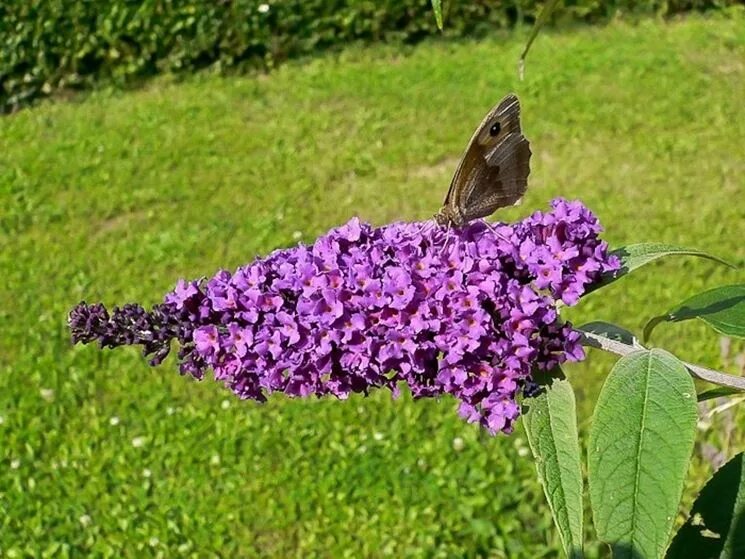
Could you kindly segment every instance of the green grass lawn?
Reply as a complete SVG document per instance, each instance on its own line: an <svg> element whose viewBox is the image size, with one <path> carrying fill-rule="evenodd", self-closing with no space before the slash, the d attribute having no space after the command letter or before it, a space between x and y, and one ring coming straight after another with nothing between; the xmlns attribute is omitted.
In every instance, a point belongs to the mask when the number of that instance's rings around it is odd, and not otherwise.
<svg viewBox="0 0 745 559"><path fill-rule="evenodd" d="M509 90L519 93L523 104L523 124L534 153L530 189L523 205L500 213L500 219L515 219L547 205L552 196L580 197L600 216L612 244L662 240L707 249L742 265L745 261L745 15L722 16L541 34L530 54L525 82L516 79L516 61L526 34L459 43L429 42L408 51L393 47L351 48L340 54L287 65L268 76L219 78L203 74L178 84L162 79L139 91L45 104L0 120L0 557L461 557L520 558L559 557L558 542L520 429L512 436L491 438L457 418L455 401L392 401L386 393L344 402L272 400L264 406L239 402L214 381L197 383L179 376L172 361L151 370L134 349L101 352L93 347L71 347L65 323L66 313L77 301L154 304L182 277L191 278L238 266L275 248L310 239L356 214L375 223L429 218L439 206L460 153L483 113ZM638 330L646 318L705 287L745 280L745 275L702 261L671 258L590 297L566 314L575 322L604 318ZM721 362L719 337L696 323L660 326L654 342L691 361L736 372L735 365ZM612 359L594 353L584 364L568 368L580 398L580 427L586 431L593 402ZM742 434L729 441L710 431L699 439L732 454L745 448ZM711 466L697 457L686 497L689 501Z"/></svg>

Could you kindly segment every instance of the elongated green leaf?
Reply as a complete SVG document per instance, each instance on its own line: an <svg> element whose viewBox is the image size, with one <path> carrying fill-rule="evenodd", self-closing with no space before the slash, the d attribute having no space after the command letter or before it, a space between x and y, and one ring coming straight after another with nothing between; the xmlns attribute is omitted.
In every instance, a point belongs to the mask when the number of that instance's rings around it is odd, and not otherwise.
<svg viewBox="0 0 745 559"><path fill-rule="evenodd" d="M439 29L443 30L442 4L441 0L431 0L431 2L435 16L436 22Z"/></svg>
<svg viewBox="0 0 745 559"><path fill-rule="evenodd" d="M539 477L563 545L566 555L571 559L583 558L582 548L583 518L581 459L578 438L574 392L568 380L555 380L543 393L526 401L529 408L523 418L523 422L536 465Z"/></svg>
<svg viewBox="0 0 745 559"><path fill-rule="evenodd" d="M682 255L699 257L711 260L736 269L736 266L721 258L700 250L662 243L640 243L625 246L611 252L621 258L622 264L622 268L625 268L627 273L648 263L665 256Z"/></svg>
<svg viewBox="0 0 745 559"><path fill-rule="evenodd" d="M719 469L704 487L694 504L689 518L676 534L665 559L713 558L724 559L740 559L745 557L745 461L742 452Z"/></svg>
<svg viewBox="0 0 745 559"><path fill-rule="evenodd" d="M578 327L579 330L600 335L612 340L616 340L625 344L634 346L638 344L637 338L629 331L621 327L614 324L602 321L594 321Z"/></svg>
<svg viewBox="0 0 745 559"><path fill-rule="evenodd" d="M718 287L693 296L664 314L650 319L644 327L644 340L648 339L655 327L662 322L678 322L698 318L706 323L719 333L732 337L745 338L745 284Z"/></svg>
<svg viewBox="0 0 745 559"><path fill-rule="evenodd" d="M693 447L697 414L694 384L683 363L662 349L635 351L619 360L607 378L596 405L589 441L588 473L594 522L599 538L612 546L614 557L627 559L638 558L652 559L662 557L666 547L683 488L683 484Z"/></svg>
<svg viewBox="0 0 745 559"><path fill-rule="evenodd" d="M590 290L595 290L619 279L634 270L658 259L666 256L683 255L701 257L735 268L736 266L718 257L699 250L661 243L642 243L624 246L611 252L620 258L622 266L618 271L605 275L598 284Z"/></svg>

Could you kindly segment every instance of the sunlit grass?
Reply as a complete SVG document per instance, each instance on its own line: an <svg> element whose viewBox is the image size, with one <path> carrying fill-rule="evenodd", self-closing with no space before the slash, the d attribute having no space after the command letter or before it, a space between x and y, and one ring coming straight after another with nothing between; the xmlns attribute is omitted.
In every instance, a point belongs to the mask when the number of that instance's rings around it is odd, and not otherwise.
<svg viewBox="0 0 745 559"><path fill-rule="evenodd" d="M239 265L274 248L309 239L356 214L375 223L428 218L438 208L457 159L483 113L507 91L517 91L523 104L523 123L534 153L529 195L521 207L500 212L500 219L515 219L547 204L554 196L579 197L600 216L612 244L663 240L705 249L744 264L745 174L745 19L736 16L589 29L540 36L530 55L525 82L517 81L515 67L524 37L501 36L482 42L426 43L402 54L392 47L347 50L341 55L288 65L267 77L221 78L204 75L176 84L163 80L141 91L45 105L0 120L0 325L0 465L0 555L121 556L420 557L557 557L559 547L522 435L490 439L457 418L454 401L392 401L384 394L342 402L273 400L263 407L237 401L213 382L195 383L179 377L171 361L154 371L132 350L101 352L91 347L71 348L65 325L66 311L81 299L117 304L129 301L156 303L179 277L196 277ZM638 330L645 318L706 287L743 280L743 275L704 261L681 259L654 265L594 295L568 314L576 322L603 318ZM691 361L736 372L735 360L721 363L718 336L695 324L661 325L654 342ZM587 363L568 370L580 395L581 428L586 429L594 397L612 360L594 353ZM707 465L697 460L688 500ZM726 448L730 455L744 447L741 436Z"/></svg>

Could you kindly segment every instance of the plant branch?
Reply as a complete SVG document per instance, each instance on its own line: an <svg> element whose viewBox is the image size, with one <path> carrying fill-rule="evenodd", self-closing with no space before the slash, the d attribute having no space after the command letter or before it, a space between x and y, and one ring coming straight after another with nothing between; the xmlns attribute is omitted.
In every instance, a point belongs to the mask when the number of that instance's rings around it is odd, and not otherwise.
<svg viewBox="0 0 745 559"><path fill-rule="evenodd" d="M632 345L597 334L578 330L577 332L582 336L581 341L582 345L599 349L622 356L645 348L637 343ZM745 391L745 377L734 376L696 365L685 362L683 362L691 375L695 378L715 384L732 388L741 391Z"/></svg>

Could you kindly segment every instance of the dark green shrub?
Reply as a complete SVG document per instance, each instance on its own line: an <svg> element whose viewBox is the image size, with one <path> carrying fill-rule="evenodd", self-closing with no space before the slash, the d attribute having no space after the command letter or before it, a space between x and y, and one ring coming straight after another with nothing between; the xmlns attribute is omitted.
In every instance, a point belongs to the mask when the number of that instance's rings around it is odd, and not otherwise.
<svg viewBox="0 0 745 559"><path fill-rule="evenodd" d="M106 82L121 86L143 77L163 71L177 72L215 65L220 69L248 66L269 68L284 59L355 40L414 42L437 31L429 0L109 0L1 0L0 5L0 111L9 111L56 89L88 87L95 82ZM476 0L445 2L446 34L461 37L487 28L506 27L520 20L532 22L542 3L535 0ZM582 21L594 21L611 16L619 11L648 11L666 13L734 4L737 0L566 0L560 16Z"/></svg>

